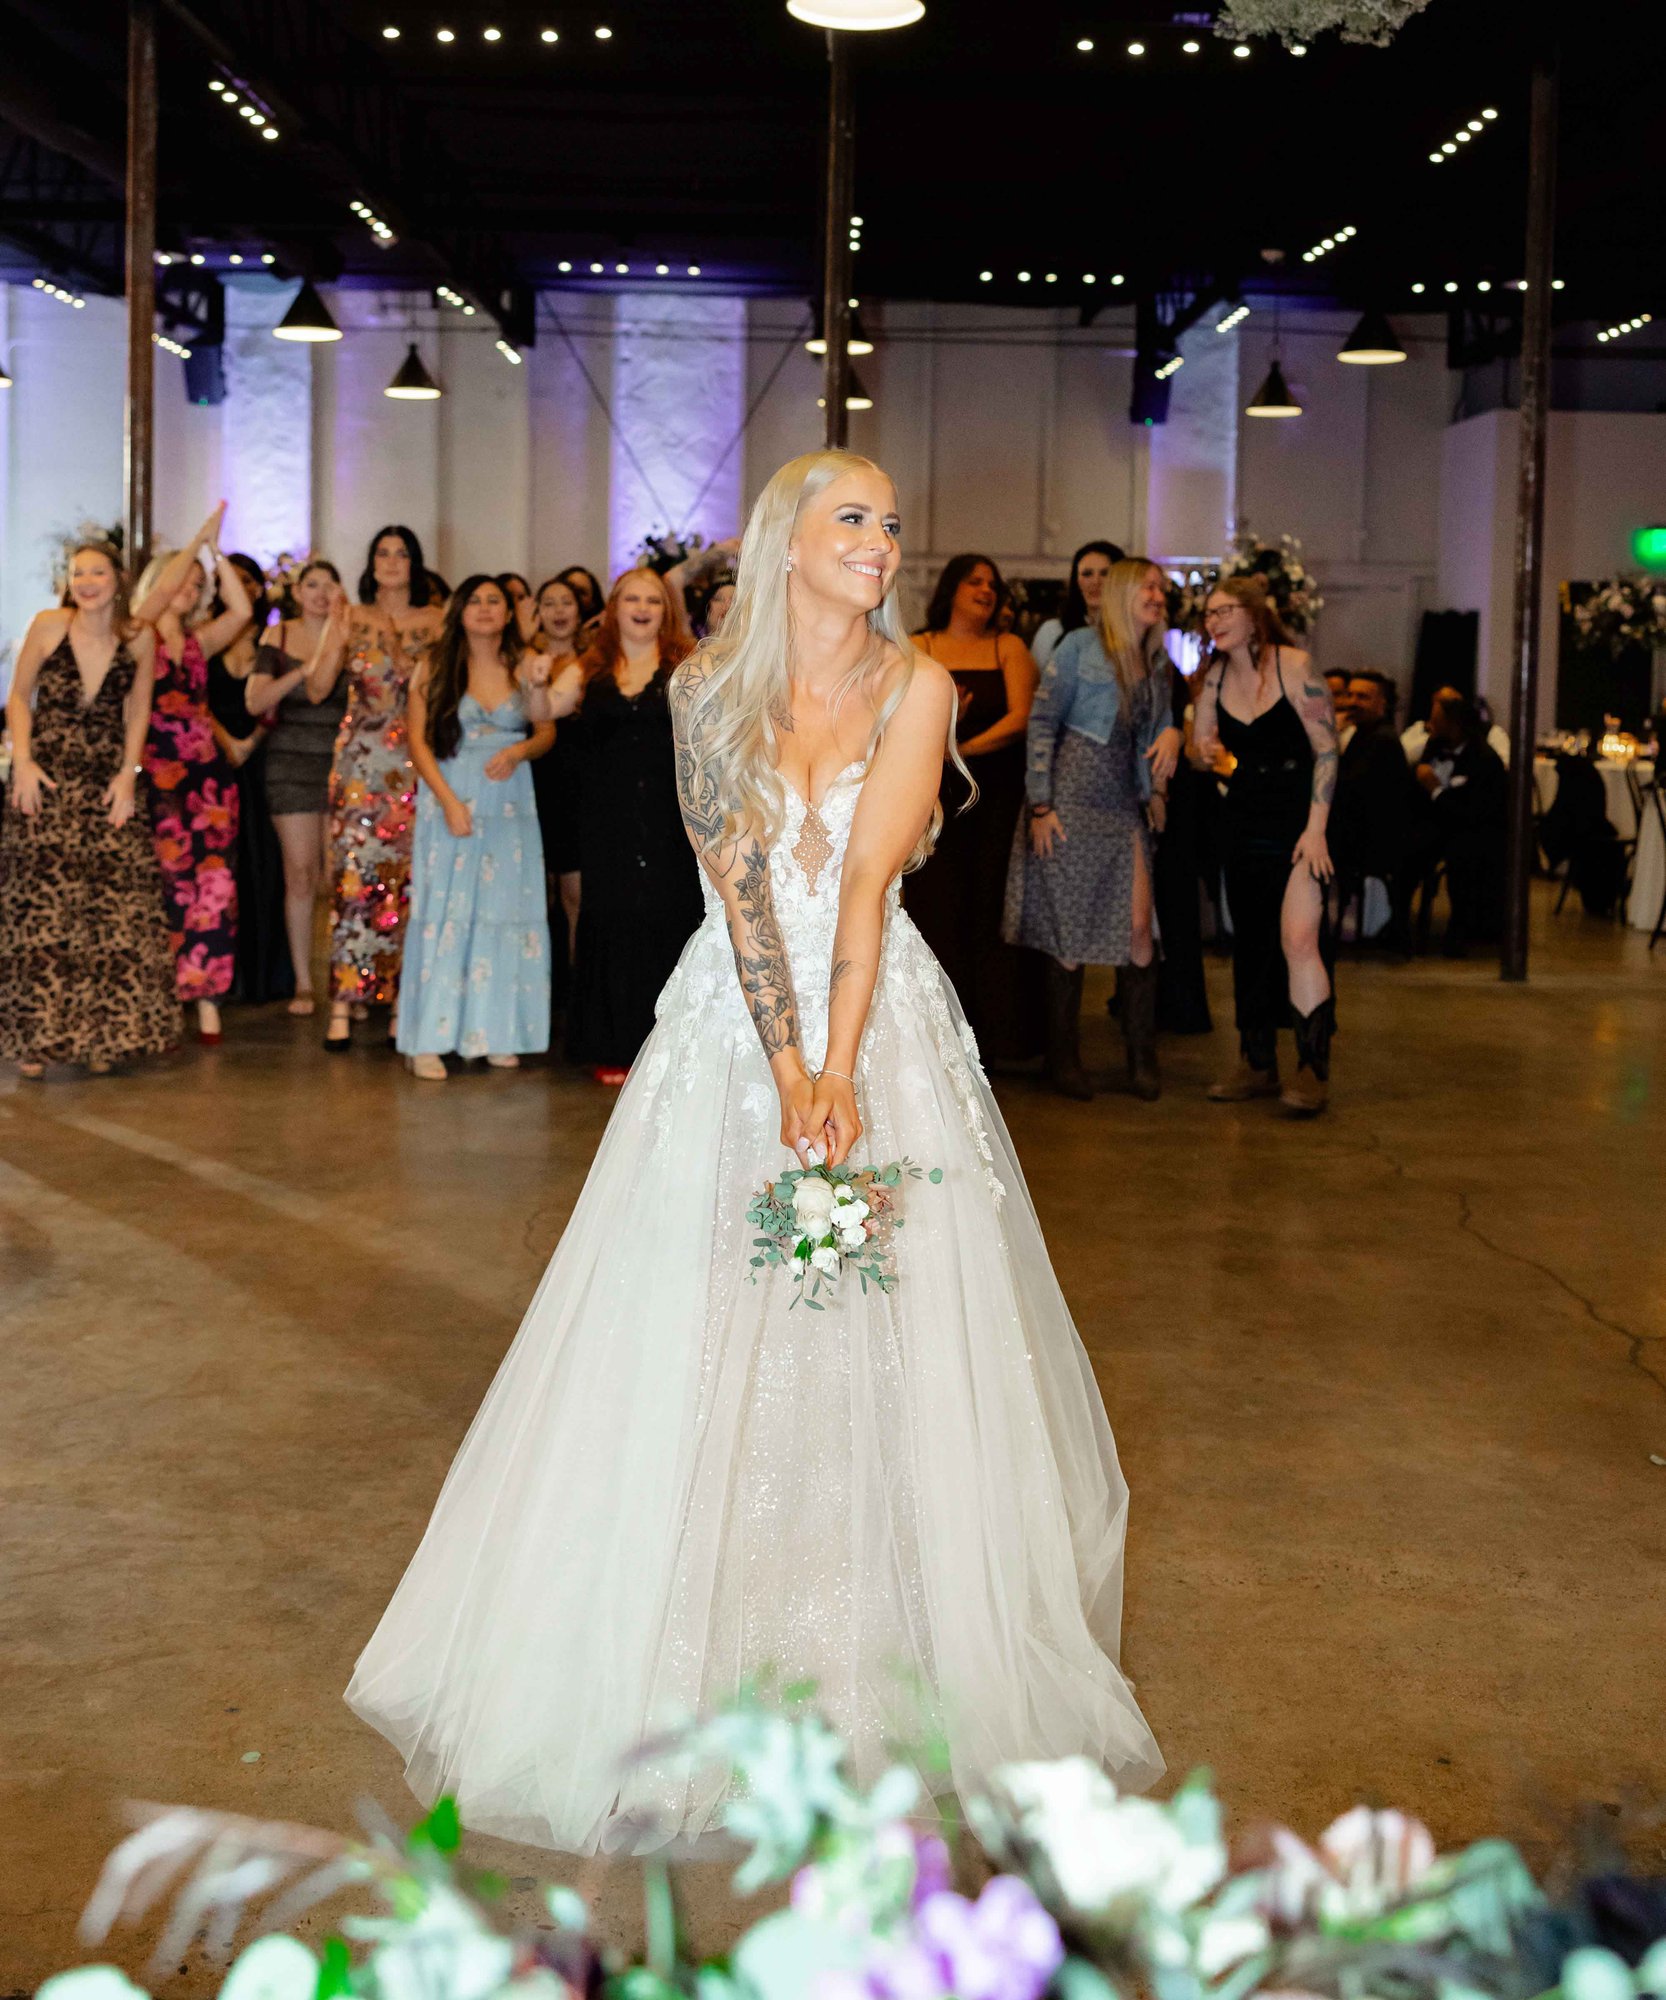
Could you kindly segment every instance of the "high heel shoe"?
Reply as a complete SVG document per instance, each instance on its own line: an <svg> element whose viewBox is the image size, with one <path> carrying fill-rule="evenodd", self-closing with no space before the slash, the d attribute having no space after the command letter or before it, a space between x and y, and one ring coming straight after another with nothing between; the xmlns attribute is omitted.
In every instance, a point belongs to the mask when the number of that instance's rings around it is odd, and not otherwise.
<svg viewBox="0 0 1666 2000"><path fill-rule="evenodd" d="M322 1041L322 1046L326 1052L338 1054L347 1052L352 1046L352 1029L351 1016L340 1022L341 1033L332 1033L331 1029L338 1025L337 1019L333 1014L326 1026L326 1031Z"/></svg>
<svg viewBox="0 0 1666 2000"><path fill-rule="evenodd" d="M218 1009L214 1010L216 1025L212 1027L206 1026L203 1008L199 1002L197 1013L197 1038L203 1046L219 1046L223 1040L223 1031L219 1023Z"/></svg>

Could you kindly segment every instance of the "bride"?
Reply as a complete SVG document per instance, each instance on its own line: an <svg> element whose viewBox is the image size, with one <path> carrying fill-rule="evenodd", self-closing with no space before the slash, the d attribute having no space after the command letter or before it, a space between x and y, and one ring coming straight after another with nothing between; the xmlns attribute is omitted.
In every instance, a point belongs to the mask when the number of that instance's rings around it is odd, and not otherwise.
<svg viewBox="0 0 1666 2000"><path fill-rule="evenodd" d="M450 1791L473 1828L573 1852L644 1850L716 1829L726 1777L628 1760L667 1719L719 1705L764 1668L811 1681L868 1783L929 1698L963 1793L1005 1760L1087 1754L1126 1788L1149 1785L1163 1761L1116 1662L1127 1491L1090 1367L1060 1292L1011 1146L952 991L899 901L899 876L930 849L956 700L948 673L911 649L893 596L900 530L892 481L867 459L829 450L799 457L777 472L752 511L724 630L678 669L671 689L680 806L702 868L706 916L684 951L549 1268L444 1484L427 1531L356 1669L346 1700L405 1753L408 1781L425 1802ZM747 1204L788 1154L842 1163L865 1136L864 1163L903 1158L945 1170L941 1185L908 1181L893 1292L843 1285L825 1312L792 1311L786 1271L751 1272Z"/></svg>

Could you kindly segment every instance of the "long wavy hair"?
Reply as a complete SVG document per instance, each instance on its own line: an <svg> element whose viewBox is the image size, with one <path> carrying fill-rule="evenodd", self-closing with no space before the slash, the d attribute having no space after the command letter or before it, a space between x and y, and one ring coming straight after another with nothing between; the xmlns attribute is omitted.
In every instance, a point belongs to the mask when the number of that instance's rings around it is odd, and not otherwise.
<svg viewBox="0 0 1666 2000"><path fill-rule="evenodd" d="M419 539L413 530L401 524L387 524L370 538L364 568L357 587L360 604L370 605L376 603L375 553L381 540L390 536L400 538L405 548L409 562L409 601L411 609L424 608L430 604L433 579L427 567Z"/></svg>
<svg viewBox="0 0 1666 2000"><path fill-rule="evenodd" d="M508 619L499 638L499 658L512 677L521 661L524 649L513 606L496 575L478 572L466 578L451 595L446 607L440 631L430 647L425 685L427 741L437 759L444 761L455 755L461 742L460 702L469 689L469 639L463 625L463 614L476 591L487 585L497 588L504 599Z"/></svg>
<svg viewBox="0 0 1666 2000"><path fill-rule="evenodd" d="M644 567L625 570L616 580L609 595L593 641L580 660L584 688L600 677L613 674L624 655L618 608L619 600L625 585L637 576L652 579L664 603L664 613L658 635L659 663L655 679L668 675L694 648L678 600L659 573Z"/></svg>
<svg viewBox="0 0 1666 2000"><path fill-rule="evenodd" d="M1142 629L1134 617L1134 601L1138 590L1153 572L1162 580L1163 573L1158 565L1144 558L1126 558L1113 564L1104 587L1098 618L1098 635L1115 674L1122 695L1127 699L1141 682L1148 680L1168 658L1162 641L1167 621Z"/></svg>
<svg viewBox="0 0 1666 2000"><path fill-rule="evenodd" d="M718 635L702 644L699 657L706 670L693 692L690 720L701 741L706 771L724 808L720 846L743 828L753 829L767 846L780 833L785 810L784 785L778 773L779 717L790 713L794 634L789 602L787 563L789 546L803 508L837 479L858 471L884 472L873 461L846 450L822 450L795 457L773 475L751 510L738 559L735 598ZM867 700L874 714L864 755L869 762L908 688L915 656L893 588L867 616L869 644L833 693L835 711L854 692ZM941 805L934 805L931 822L907 865L915 868L929 853L942 823ZM879 692L891 648L899 649L907 665L882 700ZM951 741L950 754L964 775L965 767Z"/></svg>
<svg viewBox="0 0 1666 2000"><path fill-rule="evenodd" d="M119 550L111 542L94 537L76 542L68 551L63 571L64 584L60 600L61 607L74 611L76 607L71 588L70 579L76 557L83 553L97 554L109 563L115 575L116 589L112 604L113 627L120 641L134 636L136 625L131 613L132 587Z"/></svg>
<svg viewBox="0 0 1666 2000"><path fill-rule="evenodd" d="M956 595L962 582L979 566L987 567L992 574L995 600L983 637L997 633L1001 610L1008 597L1008 588L995 561L981 553L969 552L957 555L946 563L935 585L921 629L928 635L947 631Z"/></svg>
<svg viewBox="0 0 1666 2000"><path fill-rule="evenodd" d="M1250 651L1252 660L1258 664L1262 654L1268 647L1287 645L1293 643L1262 581L1251 573L1223 577L1211 586L1208 596L1225 594L1248 612L1252 625ZM1210 662L1225 658L1218 650L1211 648Z"/></svg>

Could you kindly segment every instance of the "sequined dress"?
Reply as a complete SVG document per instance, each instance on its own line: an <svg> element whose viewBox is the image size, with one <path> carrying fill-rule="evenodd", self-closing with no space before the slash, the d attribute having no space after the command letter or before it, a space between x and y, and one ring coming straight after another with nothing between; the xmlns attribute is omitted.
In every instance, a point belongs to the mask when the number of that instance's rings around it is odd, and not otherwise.
<svg viewBox="0 0 1666 2000"><path fill-rule="evenodd" d="M908 1183L897 1288L887 1296L846 1283L825 1312L792 1311L784 1273L752 1273L748 1201L783 1164L777 1095L739 988L720 900L704 883L705 915L659 999L657 1016L538 1292L450 1471L425 1534L355 1672L346 1700L404 1753L408 1781L423 1800L454 1792L467 1825L579 1853L688 1845L712 1830L725 1798L723 1777L620 1762L670 1714L720 1703L762 1667L815 1682L866 1783L888 1761L887 1736L919 1736L916 1686L936 1694L962 1793L1006 1760L1085 1754L1135 1790L1157 1777L1163 1762L1118 1665L1126 1491L1098 1388L1055 1278L1020 1171L963 1016L892 883L879 973L857 1064L863 1159L942 1166L942 1184ZM791 964L807 1061L822 1057L839 874L862 783L853 766L813 809L793 793L770 862L775 906Z"/></svg>
<svg viewBox="0 0 1666 2000"><path fill-rule="evenodd" d="M428 635L417 627L389 631L382 627L360 636L343 667L348 700L337 737L329 787L331 882L330 986L333 999L386 1004L397 1000L410 879L416 783L407 745L406 703L409 684Z"/></svg>

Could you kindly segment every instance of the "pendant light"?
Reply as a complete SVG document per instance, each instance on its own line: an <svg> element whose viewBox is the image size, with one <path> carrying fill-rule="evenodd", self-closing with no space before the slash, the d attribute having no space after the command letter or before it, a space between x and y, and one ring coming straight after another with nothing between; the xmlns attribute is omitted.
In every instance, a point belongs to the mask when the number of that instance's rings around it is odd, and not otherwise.
<svg viewBox="0 0 1666 2000"><path fill-rule="evenodd" d="M848 411L864 411L874 407L874 399L862 383L858 375L852 370L849 374L845 404ZM825 409L826 397L817 397L817 407Z"/></svg>
<svg viewBox="0 0 1666 2000"><path fill-rule="evenodd" d="M847 353L851 356L865 356L874 352L874 344L863 325L859 311L852 309L848 325ZM824 316L818 307L814 334L805 342L805 351L816 356L824 356L826 352L825 321Z"/></svg>
<svg viewBox="0 0 1666 2000"><path fill-rule="evenodd" d="M328 342L342 339L342 333L312 282L308 280L302 284L284 318L273 330L275 337L296 342Z"/></svg>
<svg viewBox="0 0 1666 2000"><path fill-rule="evenodd" d="M414 340L408 347L407 356L384 391L386 397L398 400L436 400L444 393L423 362Z"/></svg>
<svg viewBox="0 0 1666 2000"><path fill-rule="evenodd" d="M864 32L892 29L910 25L922 18L925 12L924 0L787 0L787 11L795 18L809 25L829 29Z"/></svg>
<svg viewBox="0 0 1666 2000"><path fill-rule="evenodd" d="M1245 415L1266 418L1293 418L1303 414L1303 407L1297 400L1287 384L1279 360L1275 357L1263 382L1253 398L1245 407Z"/></svg>
<svg viewBox="0 0 1666 2000"><path fill-rule="evenodd" d="M1337 357L1340 362L1362 365L1381 365L1404 361L1407 357L1407 351L1384 314L1374 309L1364 313Z"/></svg>

